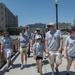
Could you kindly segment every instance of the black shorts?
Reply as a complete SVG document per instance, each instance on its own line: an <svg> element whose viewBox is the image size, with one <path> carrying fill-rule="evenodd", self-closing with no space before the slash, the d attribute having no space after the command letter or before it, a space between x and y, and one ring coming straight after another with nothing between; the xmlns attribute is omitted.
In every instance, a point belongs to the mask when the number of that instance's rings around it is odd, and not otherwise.
<svg viewBox="0 0 75 75"><path fill-rule="evenodd" d="M70 59L75 59L75 57L69 56Z"/></svg>
<svg viewBox="0 0 75 75"><path fill-rule="evenodd" d="M41 57L37 56L36 59L37 60L41 59L42 61L43 57Z"/></svg>

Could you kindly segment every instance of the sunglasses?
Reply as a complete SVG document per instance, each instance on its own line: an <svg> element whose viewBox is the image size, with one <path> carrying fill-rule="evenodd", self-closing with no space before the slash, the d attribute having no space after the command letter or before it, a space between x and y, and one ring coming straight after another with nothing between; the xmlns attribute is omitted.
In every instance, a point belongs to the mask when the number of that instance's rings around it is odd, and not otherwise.
<svg viewBox="0 0 75 75"><path fill-rule="evenodd" d="M55 27L53 26L47 26L50 28L51 27Z"/></svg>

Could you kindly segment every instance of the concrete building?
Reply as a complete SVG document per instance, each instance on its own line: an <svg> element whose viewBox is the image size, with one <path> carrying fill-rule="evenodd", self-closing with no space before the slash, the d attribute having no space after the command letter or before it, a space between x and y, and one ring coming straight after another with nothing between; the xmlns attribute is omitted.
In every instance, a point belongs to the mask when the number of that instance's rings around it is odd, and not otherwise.
<svg viewBox="0 0 75 75"><path fill-rule="evenodd" d="M29 26L31 31L35 31L37 29L35 28L40 28L41 31L45 31L46 29L46 24L40 23L37 23L33 24L29 24L25 26Z"/></svg>
<svg viewBox="0 0 75 75"><path fill-rule="evenodd" d="M3 30L8 30L9 27L18 27L18 16L16 16L7 8L5 4L1 3L0 4L0 30L5 31Z"/></svg>
<svg viewBox="0 0 75 75"><path fill-rule="evenodd" d="M58 25L58 29L63 30L69 30L71 27L71 23L67 23L63 22L64 23L59 23Z"/></svg>
<svg viewBox="0 0 75 75"><path fill-rule="evenodd" d="M58 29L62 31L67 31L72 28L70 27L72 26L71 23L67 23L63 22L64 23L58 23ZM48 28L45 30L48 31ZM56 28L56 23L55 26Z"/></svg>

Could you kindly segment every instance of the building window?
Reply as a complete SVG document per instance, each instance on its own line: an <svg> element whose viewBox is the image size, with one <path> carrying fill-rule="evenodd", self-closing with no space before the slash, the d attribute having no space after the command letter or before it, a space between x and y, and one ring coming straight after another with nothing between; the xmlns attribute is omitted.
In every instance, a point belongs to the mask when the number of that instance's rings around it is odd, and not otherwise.
<svg viewBox="0 0 75 75"><path fill-rule="evenodd" d="M3 18L0 19L3 20Z"/></svg>
<svg viewBox="0 0 75 75"><path fill-rule="evenodd" d="M0 13L3 14L3 12Z"/></svg>
<svg viewBox="0 0 75 75"><path fill-rule="evenodd" d="M5 9L5 14L6 12L6 7Z"/></svg>
<svg viewBox="0 0 75 75"><path fill-rule="evenodd" d="M1 8L2 9L3 9L2 5Z"/></svg>

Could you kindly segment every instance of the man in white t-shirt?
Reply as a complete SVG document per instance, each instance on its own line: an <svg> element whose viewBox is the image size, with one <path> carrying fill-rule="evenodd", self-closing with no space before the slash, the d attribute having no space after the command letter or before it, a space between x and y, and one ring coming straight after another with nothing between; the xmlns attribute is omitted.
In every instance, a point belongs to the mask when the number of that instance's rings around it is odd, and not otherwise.
<svg viewBox="0 0 75 75"><path fill-rule="evenodd" d="M56 68L55 66L56 74L57 75L59 74L58 67L61 63L61 57L62 43L62 36L60 32L60 30L55 29L55 24L52 22L47 25L49 29L49 30L46 34L45 41L46 53L50 54L49 55L50 63L52 71L52 75L54 75L54 63L56 63Z"/></svg>

